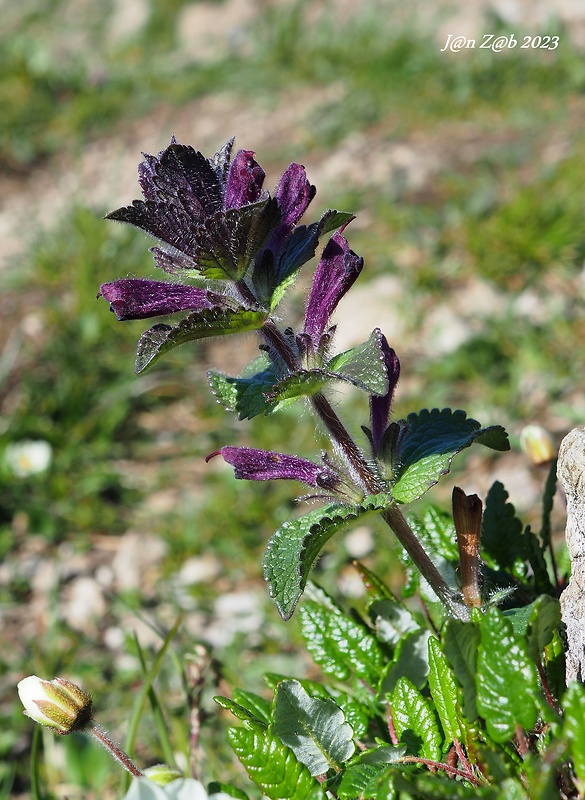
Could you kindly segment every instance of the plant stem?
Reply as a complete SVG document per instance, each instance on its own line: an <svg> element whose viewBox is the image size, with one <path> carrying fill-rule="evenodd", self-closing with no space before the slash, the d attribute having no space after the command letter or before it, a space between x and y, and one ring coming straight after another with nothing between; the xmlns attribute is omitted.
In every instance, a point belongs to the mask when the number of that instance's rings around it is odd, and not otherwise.
<svg viewBox="0 0 585 800"><path fill-rule="evenodd" d="M466 605L456 597L418 540L399 509L395 504L382 511L382 517L393 531L404 548L408 553L423 576L427 581L439 599L452 615L462 621L470 621L470 612Z"/></svg>
<svg viewBox="0 0 585 800"><path fill-rule="evenodd" d="M418 540L397 506L393 505L385 510L382 515L435 593L451 614L464 622L470 620L470 613L464 603L458 600L441 575ZM333 443L348 465L351 476L366 494L375 494L384 490L382 485L324 394L320 392L310 397L314 413L324 425ZM268 321L261 329L263 335L291 370L297 370L296 358L283 334L272 321Z"/></svg>
<svg viewBox="0 0 585 800"><path fill-rule="evenodd" d="M143 774L134 764L130 758L109 736L104 729L93 721L87 731L134 777L141 777Z"/></svg>
<svg viewBox="0 0 585 800"><path fill-rule="evenodd" d="M373 494L383 491L383 488L365 460L361 452L353 440L324 394L319 392L311 397L311 403L316 414L322 421L337 450L342 454L350 469L352 477L356 481L366 494Z"/></svg>

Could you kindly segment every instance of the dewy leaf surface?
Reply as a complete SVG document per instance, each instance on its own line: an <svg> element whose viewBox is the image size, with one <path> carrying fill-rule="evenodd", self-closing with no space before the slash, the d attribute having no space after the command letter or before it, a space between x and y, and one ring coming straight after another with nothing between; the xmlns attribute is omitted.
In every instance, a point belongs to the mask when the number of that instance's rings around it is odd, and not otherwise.
<svg viewBox="0 0 585 800"><path fill-rule="evenodd" d="M279 684L275 695L272 730L294 753L298 761L304 764L313 776L324 774L332 768L338 771L342 764L351 757L355 749L352 730L345 720L343 712L332 699L310 697L297 680L287 680Z"/></svg>
<svg viewBox="0 0 585 800"><path fill-rule="evenodd" d="M582 722L585 718L585 686L575 681L568 688L563 700L564 710L564 723L563 730L568 742L573 761L573 765L581 788L585 787L585 726Z"/></svg>
<svg viewBox="0 0 585 800"><path fill-rule="evenodd" d="M302 603L299 611L302 633L308 651L324 672L341 680L346 680L353 674L372 687L378 687L386 657L376 638L366 627L355 620L344 615L340 610L310 600Z"/></svg>
<svg viewBox="0 0 585 800"><path fill-rule="evenodd" d="M443 647L448 660L454 671L456 677L463 689L463 713L470 722L474 722L478 717L476 702L477 693L475 675L476 677L478 649L481 637L478 625L474 622L465 623L455 620L449 620L446 624L442 639Z"/></svg>
<svg viewBox="0 0 585 800"><path fill-rule="evenodd" d="M512 624L495 608L491 608L478 616L481 638L478 656L476 681L477 689L477 707L480 714L485 720L488 732L493 740L500 743L508 741L514 734L517 725L529 731L535 724L537 717L535 699L540 689L536 667L527 652L525 642L514 634Z"/></svg>
<svg viewBox="0 0 585 800"><path fill-rule="evenodd" d="M306 767L298 762L293 752L282 743L277 736L265 731L261 732L238 728L230 728L228 732L228 738L233 749L252 781L258 785L265 796L275 800L284 800L288 798L295 800L325 800L325 792L318 782L312 777Z"/></svg>
<svg viewBox="0 0 585 800"><path fill-rule="evenodd" d="M413 755L418 755L428 759L435 760L440 759L441 753L442 738L434 712L429 703L409 680L405 678L400 678L396 685L390 701L393 722L398 738L414 750Z"/></svg>
<svg viewBox="0 0 585 800"><path fill-rule="evenodd" d="M395 460L399 466L395 473L393 495L398 502L409 503L419 498L445 474L449 472L452 460L456 454L476 441L498 450L510 449L506 431L500 426L482 429L479 422L466 416L465 412L459 410L453 411L447 408L442 410L436 409L429 411L425 408L419 413L411 413L401 424L403 430L398 451L395 455Z"/></svg>
<svg viewBox="0 0 585 800"><path fill-rule="evenodd" d="M458 691L453 673L436 637L431 637L428 642L429 654L429 674L428 678L431 695L447 740L463 739L464 733L458 701Z"/></svg>
<svg viewBox="0 0 585 800"><path fill-rule="evenodd" d="M157 324L144 333L139 340L136 361L136 373L139 374L152 365L160 356L174 348L188 341L229 334L245 332L259 329L265 322L266 316L264 312L248 310L241 308L236 310L222 309L212 309L190 314L174 326L162 324Z"/></svg>
<svg viewBox="0 0 585 800"><path fill-rule="evenodd" d="M388 390L388 377L385 362L384 352L382 348L382 332L378 329L374 329L367 341L333 357L328 363L325 368L328 373L335 375L340 379L353 384L371 394L378 395L384 395Z"/></svg>
<svg viewBox="0 0 585 800"><path fill-rule="evenodd" d="M333 504L316 510L296 519L286 521L275 533L268 543L264 559L264 576L269 585L270 594L275 600L278 609L283 619L289 619L304 589L313 564L326 543L343 525L360 517L371 511L382 510L390 501L386 494L369 496L358 506L346 506L339 504Z"/></svg>

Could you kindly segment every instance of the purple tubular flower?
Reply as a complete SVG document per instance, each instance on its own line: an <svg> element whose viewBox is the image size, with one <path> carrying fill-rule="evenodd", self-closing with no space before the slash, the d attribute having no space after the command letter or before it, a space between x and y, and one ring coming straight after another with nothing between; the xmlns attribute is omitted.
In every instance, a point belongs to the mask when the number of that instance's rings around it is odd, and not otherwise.
<svg viewBox="0 0 585 800"><path fill-rule="evenodd" d="M319 343L331 316L341 299L353 284L359 275L363 267L363 259L351 251L347 241L340 233L336 232L331 237L324 251L316 270L310 295L308 300L305 317L304 331L310 338L315 348L319 348Z"/></svg>
<svg viewBox="0 0 585 800"><path fill-rule="evenodd" d="M205 289L179 284L143 279L122 279L112 282L103 284L98 295L110 303L110 309L114 311L118 320L141 319L170 314L184 310L202 310L225 305L225 301L222 296Z"/></svg>
<svg viewBox="0 0 585 800"><path fill-rule="evenodd" d="M370 395L370 407L372 438L374 452L376 455L379 451L383 436L387 428L394 392L399 379L400 371L400 362L394 350L389 345L384 335L381 335L381 341L382 349L384 354L389 386L388 392L383 396Z"/></svg>
<svg viewBox="0 0 585 800"><path fill-rule="evenodd" d="M303 215L316 193L316 187L308 182L305 169L302 165L291 163L281 177L275 191L274 195L281 213L281 220L271 239L270 247L274 252L278 252L280 246Z"/></svg>
<svg viewBox="0 0 585 800"><path fill-rule="evenodd" d="M231 163L225 189L224 205L225 209L239 208L244 205L252 204L261 199L262 187L265 176L265 172L255 160L253 151L239 150Z"/></svg>
<svg viewBox="0 0 585 800"><path fill-rule="evenodd" d="M297 480L315 488L325 488L333 491L340 483L339 477L335 471L326 465L320 465L300 457L262 450L242 447L223 447L220 451L210 454L206 460L220 454L228 464L233 466L236 479L243 479L260 481L265 480L290 479Z"/></svg>

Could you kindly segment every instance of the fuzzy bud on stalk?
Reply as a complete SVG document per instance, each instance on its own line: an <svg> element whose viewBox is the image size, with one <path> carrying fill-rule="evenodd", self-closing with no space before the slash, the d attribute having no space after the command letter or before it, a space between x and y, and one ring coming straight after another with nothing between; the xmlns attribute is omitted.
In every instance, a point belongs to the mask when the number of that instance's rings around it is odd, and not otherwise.
<svg viewBox="0 0 585 800"><path fill-rule="evenodd" d="M52 681L44 680L36 676L29 676L18 683L18 691L20 699L25 709L24 713L35 721L44 726L52 728L58 735L66 735L72 732L84 730L90 723L92 719L92 698L74 683L61 678L56 678Z"/></svg>

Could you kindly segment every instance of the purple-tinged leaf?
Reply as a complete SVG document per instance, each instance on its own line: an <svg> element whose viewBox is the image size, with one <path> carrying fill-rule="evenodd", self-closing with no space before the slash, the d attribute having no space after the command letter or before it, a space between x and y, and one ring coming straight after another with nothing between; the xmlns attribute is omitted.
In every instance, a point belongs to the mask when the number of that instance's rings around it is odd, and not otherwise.
<svg viewBox="0 0 585 800"><path fill-rule="evenodd" d="M150 200L159 203L175 203L181 206L194 217L215 212L222 207L222 189L212 162L190 146L178 144L174 140L167 148L155 156L145 154L145 161L138 166L139 180L145 200Z"/></svg>
<svg viewBox="0 0 585 800"><path fill-rule="evenodd" d="M235 479L258 480L256 481L286 479L297 480L313 487L333 490L340 484L340 479L337 473L327 465L315 463L300 457L268 451L242 447L224 447L220 450L208 456L207 460L216 455L221 454L225 461L234 467Z"/></svg>
<svg viewBox="0 0 585 800"><path fill-rule="evenodd" d="M118 320L126 320L141 319L170 314L185 310L200 310L226 306L225 300L222 296L205 289L179 284L143 279L122 279L101 285L99 295L110 303L110 309L115 313Z"/></svg>
<svg viewBox="0 0 585 800"><path fill-rule="evenodd" d="M143 201L135 200L132 205L115 210L106 215L106 219L127 223L144 231L163 242L171 246L175 250L188 256L193 255L196 242L195 237L198 221L202 218L200 209L196 214L191 210L179 203L150 200Z"/></svg>
<svg viewBox="0 0 585 800"><path fill-rule="evenodd" d="M157 324L145 332L140 338L138 345L135 370L137 374L142 372L164 353L188 341L255 330L259 329L265 322L266 316L264 312L245 309L214 308L192 312L176 325Z"/></svg>
<svg viewBox="0 0 585 800"><path fill-rule="evenodd" d="M224 205L225 209L237 208L257 202L261 197L263 183L265 176L265 172L255 160L253 151L239 150L232 162L229 171L225 192Z"/></svg>
<svg viewBox="0 0 585 800"><path fill-rule="evenodd" d="M218 152L216 152L212 160L214 168L222 186L225 191L225 186L227 182L230 167L231 157L235 137L231 137Z"/></svg>
<svg viewBox="0 0 585 800"><path fill-rule="evenodd" d="M373 449L375 455L379 452L382 439L388 424L393 397L400 373L400 362L394 350L389 346L385 336L381 333L381 347L383 351L388 383L388 391L384 396L372 395L370 399L371 428Z"/></svg>
<svg viewBox="0 0 585 800"><path fill-rule="evenodd" d="M310 336L316 350L319 346L320 340L331 316L339 302L357 278L363 268L363 259L350 250L347 241L340 233L336 232L330 239L318 264L307 306L305 318L304 332Z"/></svg>

